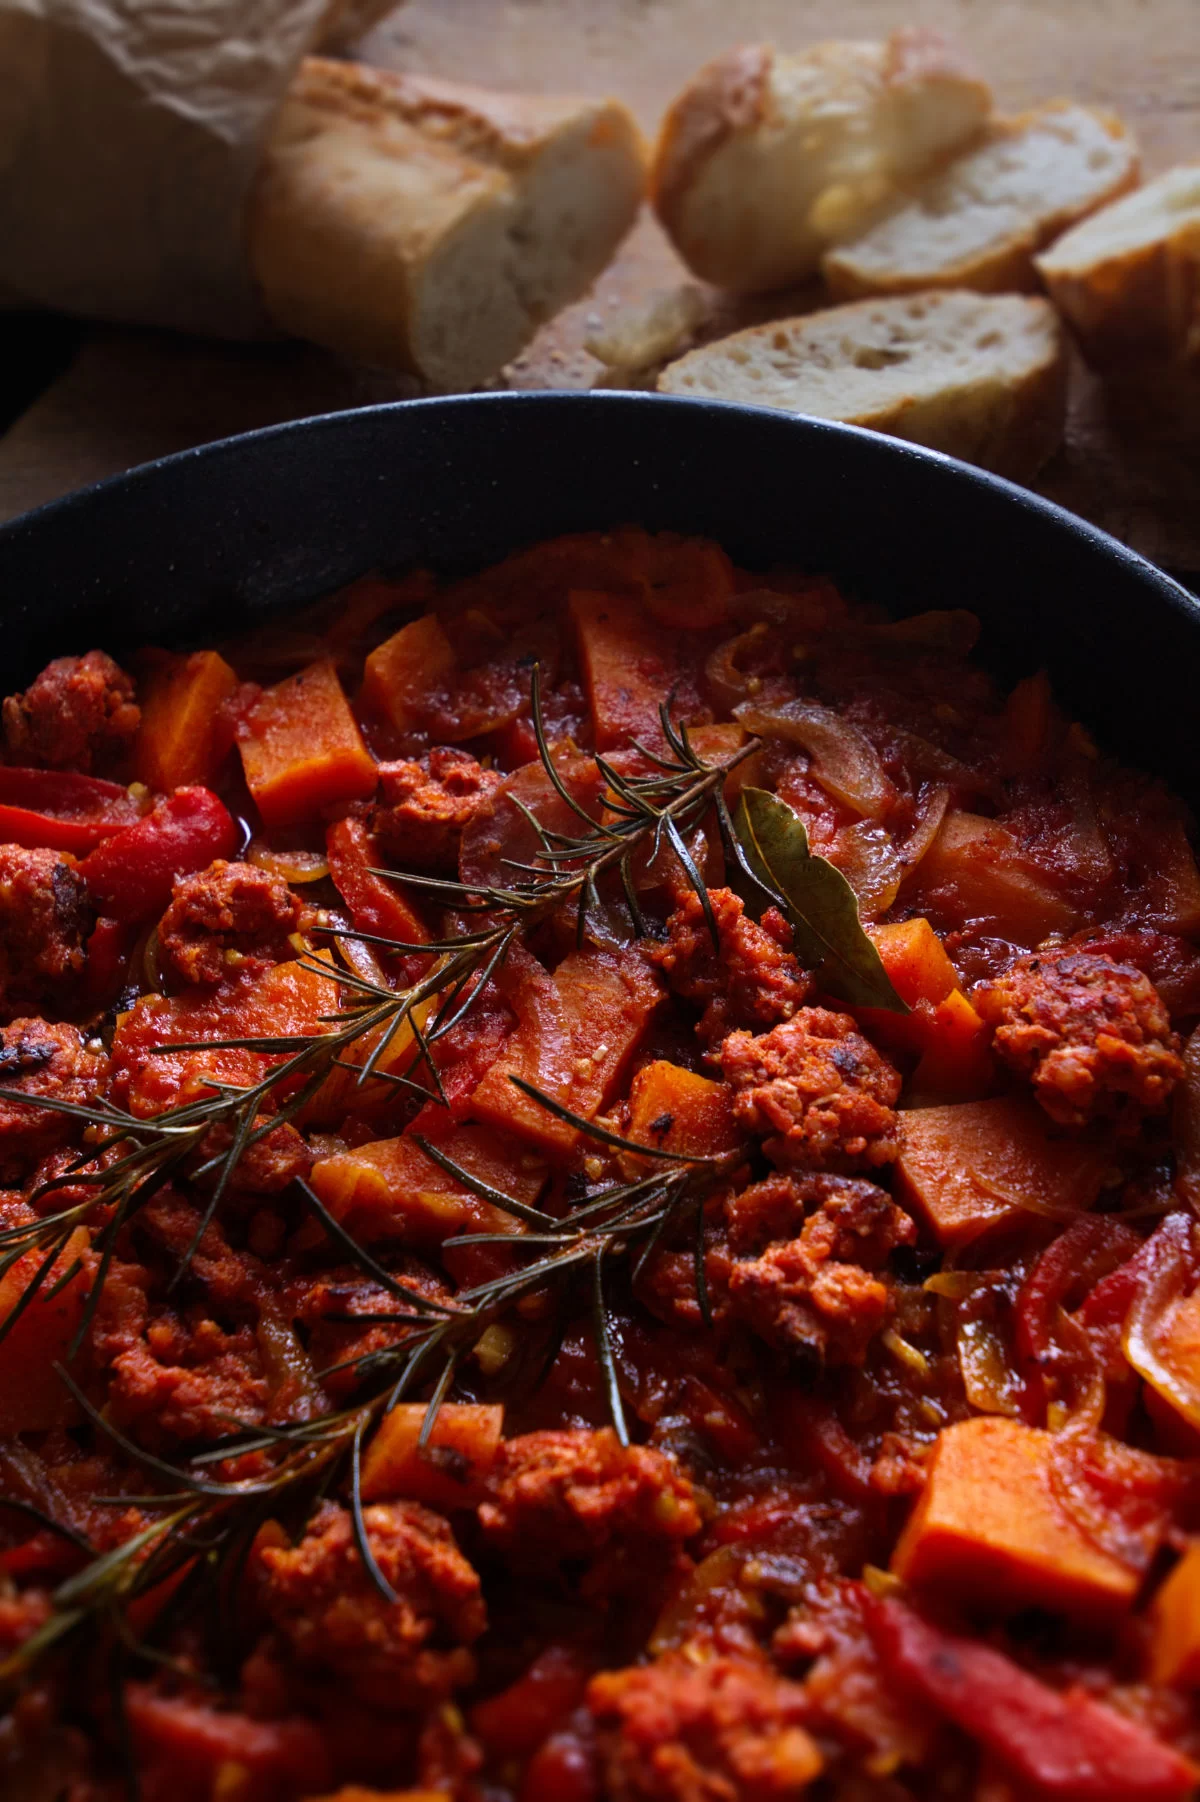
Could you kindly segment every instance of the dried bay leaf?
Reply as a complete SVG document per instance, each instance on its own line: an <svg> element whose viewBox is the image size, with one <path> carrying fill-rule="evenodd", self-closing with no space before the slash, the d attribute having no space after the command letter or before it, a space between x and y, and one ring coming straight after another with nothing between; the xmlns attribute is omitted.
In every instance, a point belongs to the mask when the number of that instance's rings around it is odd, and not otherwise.
<svg viewBox="0 0 1200 1802"><path fill-rule="evenodd" d="M748 871L763 888L779 898L793 928L797 957L816 971L823 988L853 1006L870 1006L902 1013L909 1011L891 983L877 949L861 924L855 892L840 871L828 860L810 851L805 823L787 803L763 789L748 786L741 791L733 825Z"/></svg>

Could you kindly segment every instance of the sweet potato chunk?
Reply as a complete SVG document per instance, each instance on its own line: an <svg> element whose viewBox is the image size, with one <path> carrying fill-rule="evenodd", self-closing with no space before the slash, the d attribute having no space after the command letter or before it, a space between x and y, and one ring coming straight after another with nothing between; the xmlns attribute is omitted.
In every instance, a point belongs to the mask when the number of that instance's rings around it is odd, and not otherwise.
<svg viewBox="0 0 1200 1802"><path fill-rule="evenodd" d="M399 734L411 731L420 724L430 692L443 685L456 668L455 652L436 614L426 614L408 623L376 649L366 659L362 692L363 704L389 722Z"/></svg>
<svg viewBox="0 0 1200 1802"><path fill-rule="evenodd" d="M709 1079L664 1060L657 1060L639 1071L632 1084L629 1137L658 1149L700 1156L718 1156L736 1149L742 1138L733 1122L733 1092L729 1085Z"/></svg>
<svg viewBox="0 0 1200 1802"><path fill-rule="evenodd" d="M1078 922L1073 906L1049 884L1020 867L1020 845L1016 837L998 821L958 810L947 814L936 839L919 866L915 887L930 900L931 910L957 923L966 918L987 921L991 933L1032 949L1052 932L1069 932Z"/></svg>
<svg viewBox="0 0 1200 1802"><path fill-rule="evenodd" d="M545 1153L566 1154L578 1143L579 1129L552 1114L518 1089L509 1078L519 1076L582 1118L589 1119L610 1100L662 994L657 978L639 956L593 949L569 955L551 977L535 969L526 975L513 1001L519 1024L472 1096L472 1111L480 1120L515 1133Z"/></svg>
<svg viewBox="0 0 1200 1802"><path fill-rule="evenodd" d="M189 655L165 657L142 686L140 726L133 745L134 770L138 780L163 793L188 784L210 785L232 741L232 730L223 726L221 707L238 686L234 670L214 651L198 651Z"/></svg>
<svg viewBox="0 0 1200 1802"><path fill-rule="evenodd" d="M365 1501L412 1499L443 1510L476 1505L485 1496L484 1482L495 1460L503 1429L503 1406L447 1403L440 1408L425 1448L418 1445L426 1413L426 1403L400 1403L385 1416L367 1450L362 1467L362 1496Z"/></svg>
<svg viewBox="0 0 1200 1802"><path fill-rule="evenodd" d="M1034 1104L1018 1098L999 1098L911 1110L901 1113L901 1149L896 1168L901 1198L918 1208L943 1246L958 1246L1001 1220L1019 1217L1023 1199L1041 1208L1084 1210L1092 1205L1100 1191L1109 1161L1103 1149L1070 1139L1052 1125Z"/></svg>
<svg viewBox="0 0 1200 1802"><path fill-rule="evenodd" d="M1053 1483L1049 1455L1053 1435L1001 1416L982 1416L953 1424L941 1432L931 1461L926 1487L894 1551L892 1571L914 1586L939 1588L943 1594L973 1598L1008 1612L1035 1605L1089 1619L1109 1617L1130 1606L1142 1573L1100 1546L1066 1510Z"/></svg>
<svg viewBox="0 0 1200 1802"><path fill-rule="evenodd" d="M357 1236L401 1238L416 1246L439 1246L446 1237L462 1231L520 1231L520 1222L481 1199L426 1155L414 1138L407 1135L375 1141L317 1161L311 1173L311 1185L326 1207ZM458 1126L438 1138L437 1149L476 1179L532 1206L536 1201L545 1177L545 1166L536 1157L516 1152L513 1143L484 1125Z"/></svg>
<svg viewBox="0 0 1200 1802"><path fill-rule="evenodd" d="M322 659L265 691L239 732L239 746L247 784L268 828L284 827L331 804L364 798L375 792L377 767L366 747L347 702L332 661Z"/></svg>
<svg viewBox="0 0 1200 1802"><path fill-rule="evenodd" d="M1200 1686L1200 1539L1193 1539L1158 1591L1151 1609L1152 1635L1149 1651L1150 1678L1153 1683L1192 1688Z"/></svg>
<svg viewBox="0 0 1200 1802"><path fill-rule="evenodd" d="M643 602L607 593L572 591L569 603L578 636L580 659L594 723L596 747L602 751L627 745L633 738L652 745L662 741L659 708L674 690L680 665L672 647L672 637L649 618Z"/></svg>

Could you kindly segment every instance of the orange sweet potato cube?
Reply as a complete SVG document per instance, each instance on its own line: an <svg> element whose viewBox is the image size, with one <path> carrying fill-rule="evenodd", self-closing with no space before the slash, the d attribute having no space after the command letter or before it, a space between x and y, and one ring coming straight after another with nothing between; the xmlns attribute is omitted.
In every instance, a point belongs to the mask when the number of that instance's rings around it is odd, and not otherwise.
<svg viewBox="0 0 1200 1802"><path fill-rule="evenodd" d="M425 1153L408 1133L395 1138L372 1141L318 1160L310 1173L312 1188L331 1213L357 1235L370 1239L399 1237L418 1247L438 1247L449 1237L464 1232L521 1232L519 1219L484 1200ZM546 1165L486 1125L456 1125L428 1139L443 1155L474 1179L532 1207L536 1202L546 1177Z"/></svg>
<svg viewBox="0 0 1200 1802"><path fill-rule="evenodd" d="M915 1588L935 1588L948 1595L979 1601L1009 1613L1033 1604L1092 1621L1112 1617L1131 1605L1143 1573L1099 1545L1065 1509L1053 1484L1050 1464L1051 1434L1002 1416L981 1416L953 1424L941 1431L931 1461L926 1486L894 1551L891 1569Z"/></svg>
<svg viewBox="0 0 1200 1802"><path fill-rule="evenodd" d="M457 661L453 647L436 615L427 613L408 623L367 656L362 691L364 705L390 722L399 733L411 730L419 721L421 705L455 670Z"/></svg>
<svg viewBox="0 0 1200 1802"><path fill-rule="evenodd" d="M935 840L918 867L912 885L922 895L937 889L942 910L950 915L988 921L990 931L1019 945L1034 946L1052 932L1070 931L1078 919L1074 907L1058 891L1020 865L1020 842L1000 822L963 811L948 812Z"/></svg>
<svg viewBox="0 0 1200 1802"><path fill-rule="evenodd" d="M733 1093L728 1083L714 1081L665 1060L656 1060L639 1071L631 1087L629 1138L664 1151L700 1156L718 1156L735 1150L743 1138L735 1126L732 1113Z"/></svg>
<svg viewBox="0 0 1200 1802"><path fill-rule="evenodd" d="M439 1409L426 1447L420 1448L419 1440L426 1413L426 1403L400 1403L384 1416L363 1460L361 1492L365 1502L396 1498L413 1499L439 1508L472 1507L483 1497L483 1483L495 1460L503 1429L503 1406L446 1403Z"/></svg>
<svg viewBox="0 0 1200 1802"><path fill-rule="evenodd" d="M965 1243L990 1226L1021 1216L1023 1198L1037 1207L1086 1210L1098 1196L1110 1161L1103 1150L1067 1137L1035 1104L1022 1098L998 1097L986 1100L907 1110L901 1114L902 1146L896 1169L901 1198L923 1215L941 1245L952 1247Z"/></svg>
<svg viewBox="0 0 1200 1802"><path fill-rule="evenodd" d="M374 792L377 779L376 766L362 738L331 660L321 660L265 690L246 720L238 741L247 784L268 828L284 827L330 804L364 798Z"/></svg>
<svg viewBox="0 0 1200 1802"><path fill-rule="evenodd" d="M1149 1676L1153 1683L1190 1688L1200 1686L1200 1539L1193 1539L1158 1591L1150 1611L1152 1634L1149 1650Z"/></svg>

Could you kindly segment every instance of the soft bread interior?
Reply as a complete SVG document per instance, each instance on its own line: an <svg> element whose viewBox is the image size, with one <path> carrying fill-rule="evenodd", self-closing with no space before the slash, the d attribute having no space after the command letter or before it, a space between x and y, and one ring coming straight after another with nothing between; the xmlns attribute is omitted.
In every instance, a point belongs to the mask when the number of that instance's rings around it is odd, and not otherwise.
<svg viewBox="0 0 1200 1802"><path fill-rule="evenodd" d="M516 356L540 325L585 291L606 264L614 246L629 227L642 195L642 176L636 150L618 120L598 116L581 119L560 130L528 165L520 182L489 196L430 254L411 323L415 360L434 387L473 386Z"/></svg>
<svg viewBox="0 0 1200 1802"><path fill-rule="evenodd" d="M1200 162L1175 168L1103 209L1059 239L1040 259L1040 265L1049 271L1069 270L1128 255L1194 227L1200 250Z"/></svg>
<svg viewBox="0 0 1200 1802"><path fill-rule="evenodd" d="M999 131L987 142L968 151L922 183L908 199L871 226L864 235L828 255L826 267L884 281L892 274L914 284L983 257L995 247L1036 237L1040 222L1097 204L1132 170L1132 142L1111 133L1107 120L1085 108L1069 105L1047 110Z"/></svg>
<svg viewBox="0 0 1200 1802"><path fill-rule="evenodd" d="M705 393L750 403L783 406L820 417L855 421L879 414L899 402L913 407L928 399L940 404L949 390L1020 376L1057 355L1057 335L1048 306L1017 297L946 293L859 304L743 332L688 356L665 372L659 387L675 393Z"/></svg>

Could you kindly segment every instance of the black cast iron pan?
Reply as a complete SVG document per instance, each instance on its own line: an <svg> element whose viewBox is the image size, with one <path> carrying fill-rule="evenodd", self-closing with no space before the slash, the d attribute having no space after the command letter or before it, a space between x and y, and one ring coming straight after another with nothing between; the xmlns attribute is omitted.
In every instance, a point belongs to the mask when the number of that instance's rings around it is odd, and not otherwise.
<svg viewBox="0 0 1200 1802"><path fill-rule="evenodd" d="M1030 493L933 453L847 427L761 410L648 395L601 393L473 396L379 407L290 423L180 454L87 489L0 528L0 604L4 635L3 686L10 691L52 655L99 646L198 641L325 592L370 568L401 569L415 562L461 571L558 532L630 522L713 535L750 568L784 562L831 573L852 590L902 612L965 606L983 618L982 658L1007 680L1045 664L1063 701L1124 759L1160 772L1195 804L1200 801L1193 718L1200 673L1200 603L1179 585L1106 535Z"/></svg>

